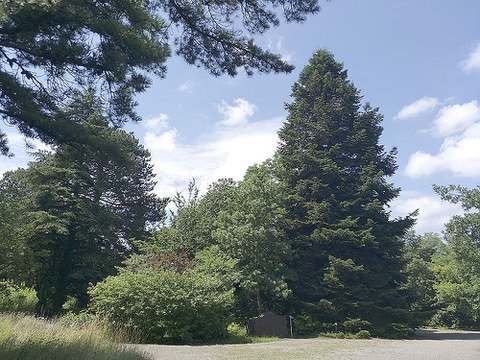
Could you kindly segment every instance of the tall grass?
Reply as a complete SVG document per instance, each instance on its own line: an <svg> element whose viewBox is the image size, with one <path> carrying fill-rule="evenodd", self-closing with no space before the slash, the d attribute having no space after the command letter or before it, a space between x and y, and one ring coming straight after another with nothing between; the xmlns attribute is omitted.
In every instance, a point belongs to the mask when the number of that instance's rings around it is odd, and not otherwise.
<svg viewBox="0 0 480 360"><path fill-rule="evenodd" d="M0 314L0 360L54 360L58 359L81 360L88 359L97 360L145 360L147 357L124 346L114 343L108 335L106 328L101 323L93 322L82 322L76 323L72 321L68 323L52 320L43 320L24 315ZM112 335L119 340L125 340L128 335L120 332Z"/></svg>

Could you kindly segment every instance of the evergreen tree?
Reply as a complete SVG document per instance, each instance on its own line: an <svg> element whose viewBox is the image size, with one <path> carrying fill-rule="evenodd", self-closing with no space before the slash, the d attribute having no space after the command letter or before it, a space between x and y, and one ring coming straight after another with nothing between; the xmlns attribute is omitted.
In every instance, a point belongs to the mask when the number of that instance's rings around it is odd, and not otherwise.
<svg viewBox="0 0 480 360"><path fill-rule="evenodd" d="M338 322L350 318L361 318L377 324L402 320L402 309L406 307L400 294L403 246L402 237L407 229L413 224L412 216L400 219L391 220L387 207L389 203L398 196L400 190L386 181L386 177L393 175L396 169L396 148L388 152L379 144L382 116L378 111L367 104L362 107L360 93L347 78L347 72L328 51L319 50L311 59L292 88L293 102L285 106L289 113L286 122L279 132L280 142L277 153L281 168L279 176L286 189L289 222L287 228L288 234L291 239L294 259L291 265L297 274L290 283L296 302L295 307L315 319L326 322Z"/></svg>
<svg viewBox="0 0 480 360"><path fill-rule="evenodd" d="M84 307L88 301L87 290L89 283L95 283L114 273L116 267L134 248L133 239L141 239L146 235L148 225L161 221L165 201L157 198L153 192L155 183L149 154L132 135L121 130L110 128L106 117L101 115L101 108L95 104L96 99L89 94L67 109L71 117L81 116L83 125L96 133L115 149L116 157L104 153L93 147L61 144L54 153L37 153L37 159L25 170L20 170L25 180L24 193L28 198L28 203L24 200L22 232L29 250L33 257L35 288L38 294L40 311L48 315L60 312L67 295L77 298L79 307Z"/></svg>

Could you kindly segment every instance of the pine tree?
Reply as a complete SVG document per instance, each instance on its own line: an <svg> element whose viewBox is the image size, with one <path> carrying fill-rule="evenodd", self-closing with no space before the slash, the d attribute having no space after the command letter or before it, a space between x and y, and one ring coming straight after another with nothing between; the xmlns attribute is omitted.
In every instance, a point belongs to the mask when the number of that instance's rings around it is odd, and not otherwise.
<svg viewBox="0 0 480 360"><path fill-rule="evenodd" d="M153 192L155 181L149 153L132 134L108 126L108 121L96 104L97 100L90 93L67 109L69 116L98 134L113 150L109 155L94 147L62 144L58 145L54 153L36 153L37 159L18 175L23 175L25 184L21 190L28 198L24 202L25 208L19 210L23 214L22 234L33 259L34 284L39 298L39 311L47 315L58 314L68 295L76 298L80 309L88 304L87 286L115 273L115 267L135 249L134 239L140 240L146 236L148 225L163 219L165 200L158 198ZM15 180L15 172L10 175Z"/></svg>
<svg viewBox="0 0 480 360"><path fill-rule="evenodd" d="M394 315L404 315L400 310L406 307L400 294L403 243L401 237L413 223L413 214L405 218L392 220L387 208L389 203L398 196L400 189L387 182L386 177L393 175L397 168L395 148L388 152L379 143L382 115L368 104L361 106L361 94L347 78L347 72L328 51L319 50L311 59L292 88L293 102L285 106L289 112L286 122L279 132L280 143L276 154L282 167L279 176L286 188L289 217L287 230L292 242L294 259L291 265L298 275L290 280L296 303L297 310L323 322L339 322L349 318L361 318L377 324L394 320L400 322Z"/></svg>

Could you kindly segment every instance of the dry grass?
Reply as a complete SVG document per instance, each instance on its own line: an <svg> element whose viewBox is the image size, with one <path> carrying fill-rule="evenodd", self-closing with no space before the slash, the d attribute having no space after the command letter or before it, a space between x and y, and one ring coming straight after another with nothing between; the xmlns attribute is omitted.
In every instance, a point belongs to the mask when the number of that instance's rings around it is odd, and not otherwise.
<svg viewBox="0 0 480 360"><path fill-rule="evenodd" d="M0 359L5 360L19 359L24 360L44 360L67 359L75 360L86 359L111 360L146 360L144 356L132 350L111 341L108 337L105 327L98 323L93 322L77 324L73 323L66 324L51 320L43 320L29 316L4 314L0 316ZM119 340L123 340L128 336L119 333L113 335Z"/></svg>

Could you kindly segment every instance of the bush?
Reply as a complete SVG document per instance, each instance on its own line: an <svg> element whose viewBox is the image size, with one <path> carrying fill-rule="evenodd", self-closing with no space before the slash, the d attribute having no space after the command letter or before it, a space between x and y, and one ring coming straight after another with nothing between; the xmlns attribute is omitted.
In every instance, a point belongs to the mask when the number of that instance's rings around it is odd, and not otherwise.
<svg viewBox="0 0 480 360"><path fill-rule="evenodd" d="M411 338L414 336L415 332L412 328L403 324L397 323L391 323L381 330L380 335L383 337L393 339L400 339Z"/></svg>
<svg viewBox="0 0 480 360"><path fill-rule="evenodd" d="M116 325L124 326L128 329L137 330L144 334L146 341L158 343L179 343L208 342L226 338L229 320L227 315L234 302L233 287L225 279L229 276L221 276L221 266L228 272L228 268L233 268L234 263L229 263L227 259L211 258L217 255L204 253L198 260L198 265L194 268L179 272L173 269L161 269L148 267L140 268L134 271L122 270L118 276L109 277L90 289L91 301L91 309L102 317Z"/></svg>
<svg viewBox="0 0 480 360"><path fill-rule="evenodd" d="M371 328L371 323L368 321L359 318L351 319L350 318L343 322L342 326L345 332L354 334L357 333L362 330L367 330L368 332Z"/></svg>
<svg viewBox="0 0 480 360"><path fill-rule="evenodd" d="M0 312L34 314L35 312L38 301L35 290L27 287L23 284L17 284L10 280L0 280Z"/></svg>
<svg viewBox="0 0 480 360"><path fill-rule="evenodd" d="M360 330L355 334L355 338L360 339L370 339L371 337L371 335L369 331L367 330Z"/></svg>
<svg viewBox="0 0 480 360"><path fill-rule="evenodd" d="M318 334L325 330L322 323L315 319L311 316L304 314L298 316L294 318L293 323L293 330L295 335L304 336L309 336Z"/></svg>

